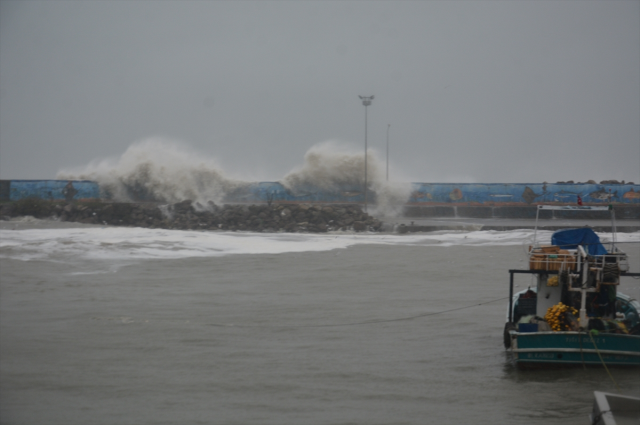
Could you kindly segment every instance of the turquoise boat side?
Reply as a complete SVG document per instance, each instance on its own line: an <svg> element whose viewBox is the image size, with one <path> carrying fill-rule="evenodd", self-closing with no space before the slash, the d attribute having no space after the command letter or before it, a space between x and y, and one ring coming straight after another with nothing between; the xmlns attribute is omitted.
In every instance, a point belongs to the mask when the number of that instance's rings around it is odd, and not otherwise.
<svg viewBox="0 0 640 425"><path fill-rule="evenodd" d="M640 336L623 334L605 333L590 337L588 333L584 332L535 332L531 333L518 333L518 349L546 347L544 348L586 349L612 350L623 351L635 351L640 357Z"/></svg>
<svg viewBox="0 0 640 425"><path fill-rule="evenodd" d="M513 333L516 343L512 349L516 363L578 364L600 364L604 362L608 365L640 366L640 336L634 335L602 333L596 336L590 337L588 333L568 332L535 332L533 333Z"/></svg>

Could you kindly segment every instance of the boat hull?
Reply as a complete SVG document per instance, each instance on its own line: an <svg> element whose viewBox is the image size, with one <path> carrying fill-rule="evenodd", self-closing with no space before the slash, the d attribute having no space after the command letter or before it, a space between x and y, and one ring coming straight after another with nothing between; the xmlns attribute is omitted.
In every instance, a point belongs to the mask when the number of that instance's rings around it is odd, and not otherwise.
<svg viewBox="0 0 640 425"><path fill-rule="evenodd" d="M519 366L548 365L600 365L605 364L609 366L640 366L640 336L634 335L603 333L595 336L585 332L520 332L510 331L511 341L511 351L515 362Z"/></svg>
<svg viewBox="0 0 640 425"><path fill-rule="evenodd" d="M593 410L590 418L592 425L600 425L631 424L637 424L640 417L640 398L635 397L597 391L594 391L594 397Z"/></svg>

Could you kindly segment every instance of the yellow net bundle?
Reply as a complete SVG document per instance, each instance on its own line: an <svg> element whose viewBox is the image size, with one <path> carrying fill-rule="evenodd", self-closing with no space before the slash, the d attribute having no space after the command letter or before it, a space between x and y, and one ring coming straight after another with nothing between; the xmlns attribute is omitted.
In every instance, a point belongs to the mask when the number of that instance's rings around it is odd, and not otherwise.
<svg viewBox="0 0 640 425"><path fill-rule="evenodd" d="M563 331L572 329L571 322L568 317L567 313L574 316L578 316L578 311L574 308L566 305L561 302L549 308L544 318L550 326L553 331Z"/></svg>

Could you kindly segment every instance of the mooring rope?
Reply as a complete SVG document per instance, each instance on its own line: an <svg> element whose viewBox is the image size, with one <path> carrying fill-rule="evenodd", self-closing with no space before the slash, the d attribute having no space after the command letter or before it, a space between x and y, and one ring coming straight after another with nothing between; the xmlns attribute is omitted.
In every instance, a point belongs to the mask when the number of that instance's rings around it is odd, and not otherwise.
<svg viewBox="0 0 640 425"><path fill-rule="evenodd" d="M392 319L384 319L345 323L309 325L246 325L211 323L207 324L210 326L225 327L259 328L312 328L335 327L355 326L373 324L393 322L414 320L418 318L431 316L467 309L507 299L509 298L508 296L476 304L464 306L436 312L428 313L424 313L412 316Z"/></svg>
<svg viewBox="0 0 640 425"><path fill-rule="evenodd" d="M594 346L599 357L601 362L609 376L618 390L618 391L622 391L621 390L617 383L611 374L605 363L597 346L594 339L591 331L588 331L588 333Z"/></svg>

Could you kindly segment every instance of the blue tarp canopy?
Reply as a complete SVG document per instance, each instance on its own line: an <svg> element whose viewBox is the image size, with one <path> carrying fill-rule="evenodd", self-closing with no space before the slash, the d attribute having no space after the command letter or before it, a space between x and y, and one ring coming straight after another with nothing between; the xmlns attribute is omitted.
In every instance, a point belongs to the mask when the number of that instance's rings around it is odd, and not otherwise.
<svg viewBox="0 0 640 425"><path fill-rule="evenodd" d="M578 245L584 245L589 255L604 255L608 253L604 246L600 242L600 240L596 233L590 228L579 228L577 229L570 229L558 231L553 234L551 240L552 245L559 246L564 249L576 249Z"/></svg>

